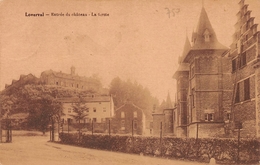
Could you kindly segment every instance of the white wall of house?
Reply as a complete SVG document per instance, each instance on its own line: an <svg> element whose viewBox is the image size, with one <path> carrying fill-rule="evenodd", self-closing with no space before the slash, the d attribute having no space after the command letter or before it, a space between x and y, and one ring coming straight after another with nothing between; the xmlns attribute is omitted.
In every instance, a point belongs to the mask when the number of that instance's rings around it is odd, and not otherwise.
<svg viewBox="0 0 260 165"><path fill-rule="evenodd" d="M104 122L105 122L105 119L108 118L112 117L114 113L114 108L113 101L107 102L101 101L99 102L87 102L86 101L85 106L89 109L85 111L85 114L88 114L88 116L86 116L85 122L92 122L92 120L99 123ZM64 115L61 117L63 118L65 122L67 122L69 118L73 120L73 122L75 122L75 118L74 120L72 115L76 114L73 110L73 104L75 103L69 102L65 102L67 103L63 103L63 111ZM82 122L84 122L83 120Z"/></svg>

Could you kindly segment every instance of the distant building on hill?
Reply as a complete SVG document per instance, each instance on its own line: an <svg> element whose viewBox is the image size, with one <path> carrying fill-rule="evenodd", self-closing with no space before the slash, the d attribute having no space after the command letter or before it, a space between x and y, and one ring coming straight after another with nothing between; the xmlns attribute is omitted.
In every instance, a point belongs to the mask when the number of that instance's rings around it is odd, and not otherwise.
<svg viewBox="0 0 260 165"><path fill-rule="evenodd" d="M74 89L92 90L96 91L100 90L101 86L101 84L99 80L89 77L80 76L76 74L74 65L71 68L71 73L69 74L61 72L57 72L52 70L48 70L41 73L40 79L41 83L48 85L53 85L67 87L76 88Z"/></svg>

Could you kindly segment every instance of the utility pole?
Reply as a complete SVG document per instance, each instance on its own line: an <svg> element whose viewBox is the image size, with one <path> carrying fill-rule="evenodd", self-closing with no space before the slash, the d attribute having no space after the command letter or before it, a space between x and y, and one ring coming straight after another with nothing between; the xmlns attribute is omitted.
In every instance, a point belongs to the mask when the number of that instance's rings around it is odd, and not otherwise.
<svg viewBox="0 0 260 165"><path fill-rule="evenodd" d="M237 162L239 165L240 161L239 157L240 149L240 128L238 128L238 145L237 158Z"/></svg>
<svg viewBox="0 0 260 165"><path fill-rule="evenodd" d="M68 135L69 133L69 129L70 119L68 117L67 121L68 125Z"/></svg>
<svg viewBox="0 0 260 165"><path fill-rule="evenodd" d="M93 136L94 128L94 123L92 119L92 134Z"/></svg>
<svg viewBox="0 0 260 165"><path fill-rule="evenodd" d="M196 142L198 139L199 127L197 122L196 128L197 126L196 133Z"/></svg>
<svg viewBox="0 0 260 165"><path fill-rule="evenodd" d="M132 120L132 138L134 134L134 120Z"/></svg>
<svg viewBox="0 0 260 165"><path fill-rule="evenodd" d="M2 143L2 119L1 114L2 108L0 106L0 143Z"/></svg>
<svg viewBox="0 0 260 165"><path fill-rule="evenodd" d="M110 131L111 125L110 127L111 122L110 124L110 118L109 121L109 137L111 132Z"/></svg>
<svg viewBox="0 0 260 165"><path fill-rule="evenodd" d="M160 143L161 145L162 137L162 122L160 122Z"/></svg>
<svg viewBox="0 0 260 165"><path fill-rule="evenodd" d="M160 122L160 153L162 156L162 122Z"/></svg>

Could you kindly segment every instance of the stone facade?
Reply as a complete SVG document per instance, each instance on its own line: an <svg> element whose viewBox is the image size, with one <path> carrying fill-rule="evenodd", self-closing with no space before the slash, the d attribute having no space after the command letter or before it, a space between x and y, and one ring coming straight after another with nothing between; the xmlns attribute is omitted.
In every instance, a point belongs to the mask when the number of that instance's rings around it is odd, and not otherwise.
<svg viewBox="0 0 260 165"><path fill-rule="evenodd" d="M191 138L206 138L219 137L219 136L224 134L224 123L222 122L196 122L198 123L193 123L189 125L187 130L188 130L187 134L188 134L187 136Z"/></svg>

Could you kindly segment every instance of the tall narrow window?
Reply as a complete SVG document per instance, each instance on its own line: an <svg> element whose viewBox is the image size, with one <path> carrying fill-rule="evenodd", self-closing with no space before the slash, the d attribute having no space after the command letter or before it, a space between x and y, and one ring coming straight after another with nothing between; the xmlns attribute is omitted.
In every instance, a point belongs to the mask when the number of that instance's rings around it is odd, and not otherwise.
<svg viewBox="0 0 260 165"><path fill-rule="evenodd" d="M133 129L136 130L137 130L138 125L137 124L137 120L134 120L133 123Z"/></svg>
<svg viewBox="0 0 260 165"><path fill-rule="evenodd" d="M125 120L121 120L121 130L125 130Z"/></svg>
<svg viewBox="0 0 260 165"><path fill-rule="evenodd" d="M239 85L241 84L237 83L236 92L235 99L235 103L238 103L240 100L240 89Z"/></svg>
<svg viewBox="0 0 260 165"><path fill-rule="evenodd" d="M231 113L227 113L226 116L226 120L229 120L227 121L231 120Z"/></svg>
<svg viewBox="0 0 260 165"><path fill-rule="evenodd" d="M192 107L195 107L195 97L194 99L195 95L194 97L195 93L195 89L193 87L191 94L191 103Z"/></svg>
<svg viewBox="0 0 260 165"><path fill-rule="evenodd" d="M121 118L125 118L125 112L121 112Z"/></svg>
<svg viewBox="0 0 260 165"><path fill-rule="evenodd" d="M232 72L235 72L237 68L237 59L233 59L232 62Z"/></svg>
<svg viewBox="0 0 260 165"><path fill-rule="evenodd" d="M190 77L193 77L195 73L195 70L193 65L191 68Z"/></svg>
<svg viewBox="0 0 260 165"><path fill-rule="evenodd" d="M245 80L244 83L244 100L249 100L250 98L250 80L249 82L250 79L249 78Z"/></svg>
<svg viewBox="0 0 260 165"><path fill-rule="evenodd" d="M246 52L245 52L241 54L241 60L240 61L241 65L239 66L243 67L242 66L246 65Z"/></svg>
<svg viewBox="0 0 260 165"><path fill-rule="evenodd" d="M133 115L134 113L134 118L137 118L137 111L134 111Z"/></svg>

